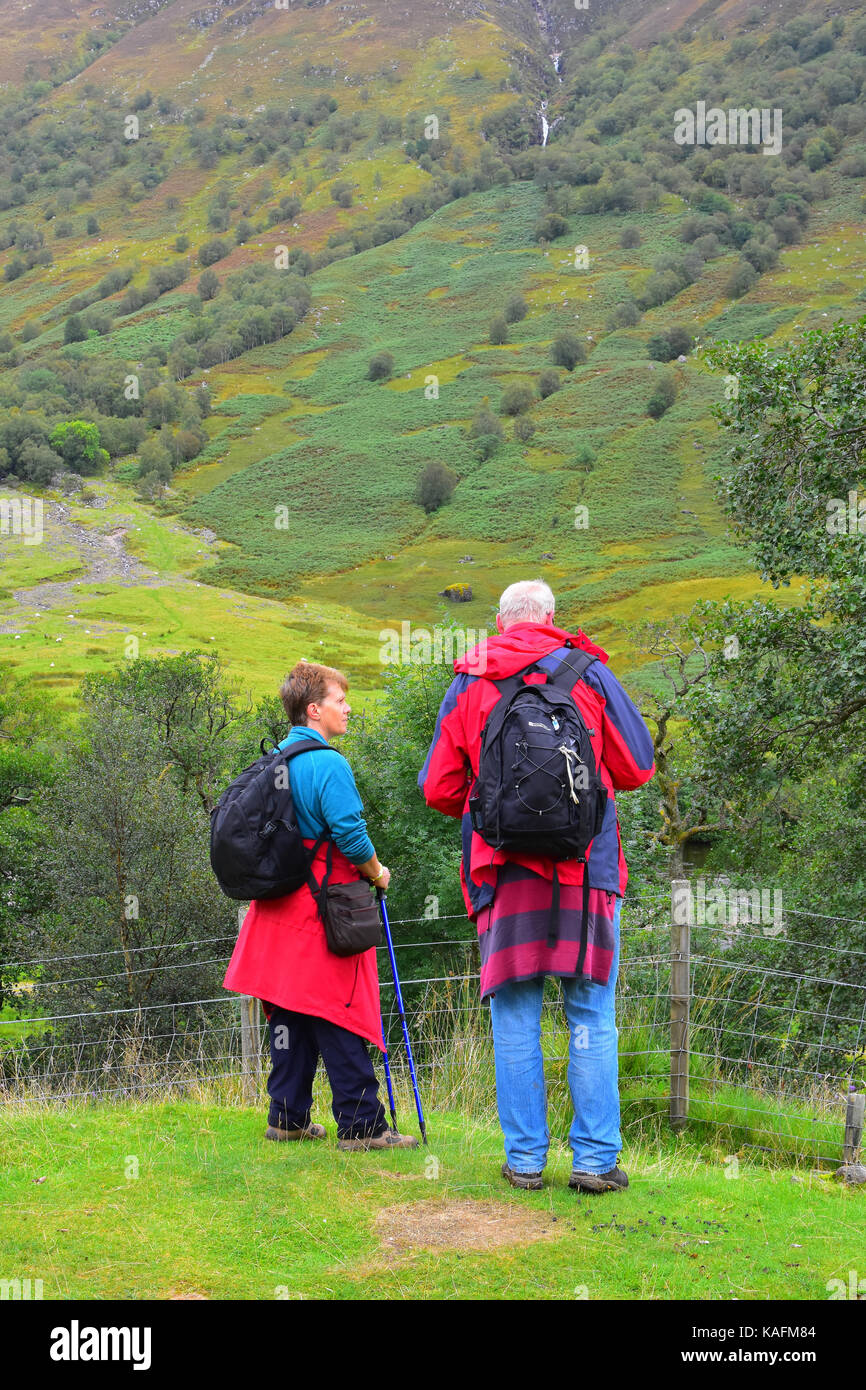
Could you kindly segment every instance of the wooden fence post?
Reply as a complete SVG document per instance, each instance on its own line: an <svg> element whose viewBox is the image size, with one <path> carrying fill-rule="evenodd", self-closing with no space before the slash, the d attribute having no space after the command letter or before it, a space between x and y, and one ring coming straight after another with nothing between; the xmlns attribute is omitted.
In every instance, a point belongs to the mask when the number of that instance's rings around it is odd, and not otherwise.
<svg viewBox="0 0 866 1390"><path fill-rule="evenodd" d="M691 890L688 880L674 880L671 884L671 955L670 1000L671 1040L670 1125L675 1131L684 1129L688 1119L689 1085L690 931Z"/></svg>
<svg viewBox="0 0 866 1390"><path fill-rule="evenodd" d="M242 1092L245 1103L251 1105L256 1104L261 1077L261 1046L258 997L241 996L241 1048L242 1070Z"/></svg>
<svg viewBox="0 0 866 1390"><path fill-rule="evenodd" d="M842 1165L835 1171L835 1176L849 1183L866 1183L866 1168L860 1160L860 1151L866 1114L866 1095L854 1091L854 1083L851 1083L847 1097L846 1117Z"/></svg>

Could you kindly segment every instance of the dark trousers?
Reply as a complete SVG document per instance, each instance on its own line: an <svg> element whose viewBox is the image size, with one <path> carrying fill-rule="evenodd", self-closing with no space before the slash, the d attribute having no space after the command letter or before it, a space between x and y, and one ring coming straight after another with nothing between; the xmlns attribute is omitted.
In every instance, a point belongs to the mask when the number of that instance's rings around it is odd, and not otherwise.
<svg viewBox="0 0 866 1390"><path fill-rule="evenodd" d="M310 1123L313 1083L320 1054L324 1063L333 1095L332 1108L340 1139L380 1135L388 1126L384 1109L378 1098L378 1083L365 1040L358 1035L321 1018L272 1006L268 1019L272 1069L266 1086L270 1097L269 1125L285 1129L302 1129Z"/></svg>

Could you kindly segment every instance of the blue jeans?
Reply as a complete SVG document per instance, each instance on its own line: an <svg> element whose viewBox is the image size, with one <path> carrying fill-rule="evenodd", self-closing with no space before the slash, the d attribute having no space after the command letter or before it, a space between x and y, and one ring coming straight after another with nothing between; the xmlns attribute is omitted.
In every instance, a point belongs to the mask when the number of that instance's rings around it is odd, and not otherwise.
<svg viewBox="0 0 866 1390"><path fill-rule="evenodd" d="M608 984L603 986L586 978L560 977L569 1032L568 1080L575 1116L568 1136L573 1155L573 1170L604 1174L615 1167L621 1146L618 1076L618 1032L615 1022L615 989L619 965L621 899L617 897L614 918L615 952ZM490 1000L499 1120L504 1134L506 1161L514 1172L539 1172L545 1168L550 1140L540 1029L544 981L543 975L498 988Z"/></svg>

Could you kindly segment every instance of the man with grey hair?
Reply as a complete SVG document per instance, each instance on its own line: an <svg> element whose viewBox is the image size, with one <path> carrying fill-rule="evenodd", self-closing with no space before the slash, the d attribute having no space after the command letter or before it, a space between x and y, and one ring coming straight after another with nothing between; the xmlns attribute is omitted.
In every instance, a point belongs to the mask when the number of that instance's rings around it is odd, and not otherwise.
<svg viewBox="0 0 866 1390"><path fill-rule="evenodd" d="M569 1137L573 1158L569 1187L590 1193L627 1187L629 1183L616 1161L621 1148L615 991L619 960L620 912L628 875L616 815L614 791L637 788L655 772L653 741L635 705L606 665L608 655L579 629L574 634L554 624L555 599L550 587L540 579L510 584L501 595L495 635L455 662L455 677L442 703L428 755L417 780L430 807L462 821L461 885L470 919L477 924L481 957L481 997L490 1000L499 1116L504 1136L505 1160L501 1173L514 1187L541 1189L549 1147L540 1024L545 977L559 976L569 1025L569 1085L575 1114ZM607 801L603 820L582 861L499 850L474 829L469 802L478 777L482 730L503 694L500 683L516 678L525 685L548 684L564 661L563 683L582 718ZM581 673L570 669L575 656Z"/></svg>

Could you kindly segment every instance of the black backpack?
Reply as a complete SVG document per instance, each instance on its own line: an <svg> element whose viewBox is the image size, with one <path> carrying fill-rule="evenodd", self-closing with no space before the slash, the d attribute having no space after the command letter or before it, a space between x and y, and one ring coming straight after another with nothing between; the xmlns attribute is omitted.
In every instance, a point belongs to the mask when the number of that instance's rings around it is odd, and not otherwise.
<svg viewBox="0 0 866 1390"><path fill-rule="evenodd" d="M573 858L586 865L586 852L602 825L609 796L599 774L587 727L570 691L595 658L580 650L572 660L564 659L544 684L525 684L522 677L531 670L544 670L535 661L511 677L494 681L502 696L487 718L482 732L478 775L468 803L474 830L494 849L550 858L554 861L552 906L548 945L554 946L558 937L560 884L555 862ZM586 951L589 883L586 866L583 877L583 911L578 973L582 970Z"/></svg>
<svg viewBox="0 0 866 1390"><path fill-rule="evenodd" d="M240 774L224 792L211 813L210 862L222 890L230 898L243 901L276 898L292 892L310 880L310 866L319 846L328 836L327 830L319 838L312 852L308 852L296 822L288 768L289 761L302 752L319 750L339 752L318 740L299 740L283 750L275 749L267 753L262 739L262 757ZM282 776L277 775L282 764L285 770Z"/></svg>

